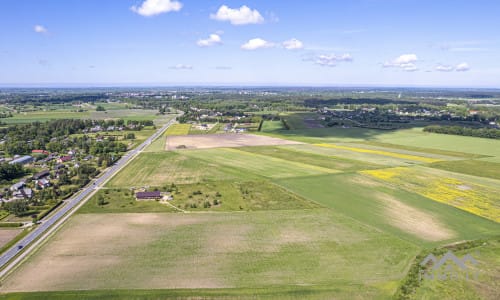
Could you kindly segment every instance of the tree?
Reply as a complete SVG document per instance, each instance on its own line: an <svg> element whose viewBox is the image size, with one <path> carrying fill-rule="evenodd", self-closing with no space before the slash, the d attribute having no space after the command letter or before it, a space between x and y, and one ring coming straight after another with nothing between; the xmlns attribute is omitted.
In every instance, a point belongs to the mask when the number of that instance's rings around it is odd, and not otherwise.
<svg viewBox="0 0 500 300"><path fill-rule="evenodd" d="M15 214L17 216L28 210L28 203L24 200L16 200L11 202L5 203L4 208L5 209L11 213Z"/></svg>
<svg viewBox="0 0 500 300"><path fill-rule="evenodd" d="M100 105L99 105L96 107L96 111L106 111L104 107Z"/></svg>
<svg viewBox="0 0 500 300"><path fill-rule="evenodd" d="M103 206L107 204L107 203L103 195L99 195L98 198L98 204L99 206Z"/></svg>

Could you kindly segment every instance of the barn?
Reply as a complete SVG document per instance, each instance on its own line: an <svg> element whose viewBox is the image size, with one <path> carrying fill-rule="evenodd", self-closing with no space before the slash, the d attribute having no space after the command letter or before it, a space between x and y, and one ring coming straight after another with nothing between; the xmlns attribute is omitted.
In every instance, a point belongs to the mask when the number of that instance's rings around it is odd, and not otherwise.
<svg viewBox="0 0 500 300"><path fill-rule="evenodd" d="M160 191L146 191L144 192L137 192L136 195L136 199L139 200L155 200L163 198Z"/></svg>

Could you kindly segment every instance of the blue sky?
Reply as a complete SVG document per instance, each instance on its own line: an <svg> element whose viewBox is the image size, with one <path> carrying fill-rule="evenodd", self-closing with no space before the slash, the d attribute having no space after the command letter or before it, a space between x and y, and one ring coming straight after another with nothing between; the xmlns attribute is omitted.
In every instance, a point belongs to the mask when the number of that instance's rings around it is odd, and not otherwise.
<svg viewBox="0 0 500 300"><path fill-rule="evenodd" d="M423 0L276 1L113 0L4 0L0 9L0 85L231 85L414 86L472 87L500 87L500 1Z"/></svg>

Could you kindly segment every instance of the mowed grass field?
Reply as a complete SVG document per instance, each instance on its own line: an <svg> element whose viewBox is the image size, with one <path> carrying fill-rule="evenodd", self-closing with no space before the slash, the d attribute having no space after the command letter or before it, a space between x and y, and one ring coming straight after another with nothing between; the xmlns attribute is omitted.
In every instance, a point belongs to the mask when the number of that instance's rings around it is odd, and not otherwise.
<svg viewBox="0 0 500 300"><path fill-rule="evenodd" d="M110 289L203 288L271 288L277 286L318 286L319 292L326 287L336 287L327 296L345 298L354 293L365 299L381 299L389 297L393 293L399 279L404 275L408 260L419 251L414 245L355 222L343 215L325 210L293 211L209 214L80 214L73 218L52 240L2 284L2 291L8 292L32 290L41 291L87 289Z"/></svg>
<svg viewBox="0 0 500 300"><path fill-rule="evenodd" d="M389 138L404 140L406 134L417 140L422 137L418 130L405 130L401 132L378 132L355 130L353 135L329 129L312 129L286 132L274 131L273 136L292 138L309 144L165 151L153 149L141 154L116 176L100 191L109 203L100 208L96 198L91 199L68 224L16 271L2 283L2 292L39 291L32 294L11 294L13 299L62 298L67 294L40 291L99 290L78 294L75 298L150 298L253 299L257 298L288 299L352 299L389 299L395 292L416 256L421 250L465 240L494 239L500 235L500 224L496 220L500 182L495 164L485 164L485 159L496 158L495 141L478 142L481 146L468 145L468 137L461 141L467 148L433 146L433 142L393 143ZM133 200L131 186L165 189L176 186L170 206L154 201L145 203ZM426 282L414 297L433 298L433 289L438 289L449 298L461 298L465 284L448 288ZM485 280L474 286L495 291L498 268L484 267ZM499 245L492 242L482 263L498 263ZM466 295L497 300L494 293L470 289ZM448 193L441 198L442 187ZM202 207L205 202L211 203L211 207ZM480 210L469 210L470 204Z"/></svg>

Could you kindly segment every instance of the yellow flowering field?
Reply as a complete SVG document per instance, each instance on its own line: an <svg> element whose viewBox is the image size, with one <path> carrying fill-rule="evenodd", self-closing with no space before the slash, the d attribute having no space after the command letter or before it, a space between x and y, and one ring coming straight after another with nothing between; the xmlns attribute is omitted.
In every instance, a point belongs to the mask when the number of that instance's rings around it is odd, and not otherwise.
<svg viewBox="0 0 500 300"><path fill-rule="evenodd" d="M368 149L363 148L351 147L341 145L327 144L324 143L320 144L315 144L315 146L330 148L350 151L362 153L373 154L391 157L410 160L415 161L426 163L431 163L441 161L441 160L434 158L425 157L408 154L399 153L380 150Z"/></svg>
<svg viewBox="0 0 500 300"><path fill-rule="evenodd" d="M429 172L425 172L425 168L399 167L394 168L360 171L360 173L400 186L408 190L419 194L435 201L441 202L500 223L500 191L492 188L475 183L466 182L452 177L442 177L437 174Z"/></svg>

